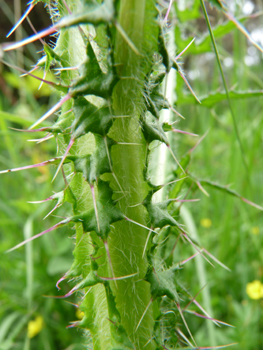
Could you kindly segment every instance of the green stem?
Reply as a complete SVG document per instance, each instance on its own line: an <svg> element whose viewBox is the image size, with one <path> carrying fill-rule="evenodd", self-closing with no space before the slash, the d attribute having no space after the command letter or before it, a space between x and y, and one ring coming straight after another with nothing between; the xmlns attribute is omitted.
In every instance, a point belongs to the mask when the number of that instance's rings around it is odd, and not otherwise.
<svg viewBox="0 0 263 350"><path fill-rule="evenodd" d="M113 170L120 185L115 184L114 189L120 192L118 205L126 216L139 223L147 226L147 213L143 206L130 207L142 202L147 194L147 185L144 179L143 174L147 153L147 146L140 130L139 118L144 106L142 97L143 77L148 73L149 63L144 55L146 50L151 50L150 46L145 44L146 32L146 24L149 20L149 11L145 0L137 0L133 1L125 0L120 3L118 23L129 38L140 54L136 53L130 44L124 37L122 33L118 32L115 51L115 61L118 65L118 73L121 78L115 89L113 96L113 107L115 115L128 115L132 117L116 120L110 132L109 136L118 142L133 143L133 145L119 145L112 147ZM109 238L109 248L115 276L124 276L134 273L138 274L132 278L117 281L117 289L112 282L117 308L120 313L122 323L129 337L137 349L154 349L153 345L150 341L147 346L143 346L151 339L153 328L152 308L150 307L144 316L137 330L136 328L151 298L149 283L142 280L146 273L148 264L146 257L142 257L148 231L129 222L123 221L115 224Z"/></svg>

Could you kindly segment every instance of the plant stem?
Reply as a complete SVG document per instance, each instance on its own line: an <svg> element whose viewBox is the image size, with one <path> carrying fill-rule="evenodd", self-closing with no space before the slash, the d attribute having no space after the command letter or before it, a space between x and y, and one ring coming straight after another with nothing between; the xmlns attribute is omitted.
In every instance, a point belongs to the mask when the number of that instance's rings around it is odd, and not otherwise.
<svg viewBox="0 0 263 350"><path fill-rule="evenodd" d="M113 97L114 115L130 115L132 118L124 118L116 120L110 132L109 136L118 142L135 143L140 145L119 145L112 147L113 170L119 182L123 192L119 196L119 206L126 216L139 223L147 226L147 213L143 206L129 207L141 203L147 194L147 184L144 179L143 172L147 154L147 146L140 129L139 119L140 113L144 113L142 92L144 77L148 72L151 57L145 57L145 51L151 50L151 44L145 47L146 30L149 19L150 9L145 0L137 0L133 1L125 0L120 2L120 9L118 21L120 25L140 54L138 55L120 33L117 34L115 53L115 61L118 65L118 73L121 78L115 89ZM115 224L109 238L109 247L115 276L123 276L138 272L135 277L117 282L117 288L112 284L116 298L116 304L121 316L122 324L137 349L153 349L151 342L144 346L152 336L153 325L152 308L150 307L143 318L138 330L135 330L151 298L149 283L142 280L147 270L147 258L142 256L148 232L144 229L126 221L122 221ZM121 191L115 183L115 190Z"/></svg>

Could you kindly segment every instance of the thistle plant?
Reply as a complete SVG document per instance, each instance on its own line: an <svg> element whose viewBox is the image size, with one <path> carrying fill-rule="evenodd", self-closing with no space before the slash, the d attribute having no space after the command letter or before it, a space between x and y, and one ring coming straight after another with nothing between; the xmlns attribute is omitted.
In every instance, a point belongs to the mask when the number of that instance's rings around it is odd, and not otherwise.
<svg viewBox="0 0 263 350"><path fill-rule="evenodd" d="M174 127L172 122L182 117L172 102L168 100L164 91L169 73L176 70L196 100L200 103L186 79L179 61L183 53L170 52L169 32L173 22L172 0L165 8L163 3L150 0L122 0L86 1L58 0L47 4L53 23L51 27L7 48L8 51L55 33L56 41L54 47L44 42L44 56L35 67L56 72L55 82L42 80L61 94L61 99L53 108L31 126L28 132L43 131L43 141L55 135L60 151L58 156L29 167L56 164L57 168L54 178L62 174L65 188L47 199L57 201L54 210L65 202L71 203L72 212L54 226L18 244L14 249L61 226L68 225L75 228L75 244L73 265L56 284L61 289L65 279L74 285L64 298L77 293L79 298L79 308L84 314L82 320L73 322L70 327L83 328L87 345L91 336L94 350L147 349L173 349L188 344L192 349L197 347L185 320L181 304L184 297L199 307L204 317L219 324L207 314L179 281L178 274L184 263L200 254L207 260L217 260L191 238L179 218L181 205L186 201L194 201L196 198L180 198L182 187L204 190L200 182L187 173L191 153L179 160L170 142L169 132L187 133ZM156 183L150 174L151 158L157 143L164 144L168 155L164 156L171 166L169 182ZM180 238L193 246L195 254L180 263L173 254L174 246ZM57 110L59 115L53 126L40 126ZM173 113L173 120L164 120L161 115L164 108ZM39 1L32 1L21 22ZM187 336L181 331L179 323L184 323ZM215 2L221 9L226 10L220 2ZM27 74L35 76L33 71Z"/></svg>

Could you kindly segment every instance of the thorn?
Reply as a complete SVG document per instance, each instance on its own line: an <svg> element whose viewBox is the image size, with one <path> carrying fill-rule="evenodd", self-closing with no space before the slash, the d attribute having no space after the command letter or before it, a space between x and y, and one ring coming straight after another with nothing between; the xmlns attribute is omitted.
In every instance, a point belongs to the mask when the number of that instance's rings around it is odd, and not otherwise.
<svg viewBox="0 0 263 350"><path fill-rule="evenodd" d="M120 189L122 194L125 195L123 190L113 170L111 162L110 155L107 142L107 138L106 137L102 138L104 139L105 146L107 154L107 156L109 163L110 168L113 176L116 182Z"/></svg>
<svg viewBox="0 0 263 350"><path fill-rule="evenodd" d="M177 302L176 304L177 308L180 314L184 324L193 342L196 347L197 347L197 345L189 328L185 319L183 315L183 313L181 309L179 304Z"/></svg>
<svg viewBox="0 0 263 350"><path fill-rule="evenodd" d="M129 143L121 142L117 142L118 145L136 145L141 146L144 144L138 143Z"/></svg>
<svg viewBox="0 0 263 350"><path fill-rule="evenodd" d="M121 191L121 192L124 196L125 198L125 194L124 191L121 186L119 182L117 177L113 171L112 169L112 173L112 174ZM112 168L111 163L110 166Z"/></svg>
<svg viewBox="0 0 263 350"><path fill-rule="evenodd" d="M188 258L184 260L179 262L178 265L181 266L183 265L194 258L198 255L201 254L199 253L203 251L202 250L201 248L200 252L198 252Z"/></svg>
<svg viewBox="0 0 263 350"><path fill-rule="evenodd" d="M26 141L31 142L36 142L37 144L47 141L52 138L54 137L54 135L49 133L48 135L40 139L31 139Z"/></svg>
<svg viewBox="0 0 263 350"><path fill-rule="evenodd" d="M60 288L59 285L62 281L66 279L66 275L65 275L59 279L56 284L57 289L60 290L62 289Z"/></svg>
<svg viewBox="0 0 263 350"><path fill-rule="evenodd" d="M96 219L97 223L98 231L100 232L99 216L98 213L96 201L94 187L94 185L90 184L91 193L92 193L93 204L95 212Z"/></svg>
<svg viewBox="0 0 263 350"><path fill-rule="evenodd" d="M151 337L144 345L143 348L145 348L154 338L155 337Z"/></svg>
<svg viewBox="0 0 263 350"><path fill-rule="evenodd" d="M32 0L29 4L29 6L25 13L23 15L20 19L10 31L7 35L6 37L8 38L19 26L29 14L34 7L35 5L33 4L34 0Z"/></svg>
<svg viewBox="0 0 263 350"><path fill-rule="evenodd" d="M57 32L57 26L53 25L55 26L53 26L42 31L23 40L19 42L16 42L4 48L4 51L8 51L16 49L26 45L35 41L39 39L54 33Z"/></svg>
<svg viewBox="0 0 263 350"><path fill-rule="evenodd" d="M153 300L152 298L151 298L142 315L136 327L135 332L137 331L143 319L151 304Z"/></svg>
<svg viewBox="0 0 263 350"><path fill-rule="evenodd" d="M185 203L183 202L193 202L200 201L200 199L185 199L179 200L181 199L175 199L174 201Z"/></svg>
<svg viewBox="0 0 263 350"><path fill-rule="evenodd" d="M36 35L37 33L37 32L32 23L30 19L28 17L27 20L32 30ZM41 39L43 38L39 38L40 41L43 46L45 45L45 42Z"/></svg>
<svg viewBox="0 0 263 350"><path fill-rule="evenodd" d="M77 308L78 308L81 306L79 305L65 300L64 302L73 306Z"/></svg>
<svg viewBox="0 0 263 350"><path fill-rule="evenodd" d="M3 63L9 67L17 70L23 73L23 77L24 76L28 75L38 80L40 80L43 84L43 82L53 87L55 87L57 84L51 81L46 80L39 77L35 75L34 75L27 71L17 66L9 64L9 63L3 60L1 60L2 62Z"/></svg>
<svg viewBox="0 0 263 350"><path fill-rule="evenodd" d="M177 115L181 118L185 120L185 117L182 117L184 116L177 111L170 105L171 110Z"/></svg>
<svg viewBox="0 0 263 350"><path fill-rule="evenodd" d="M185 310L185 312L189 313L201 318L207 319L212 321L219 326L219 324L220 324L230 327L234 328L236 327L232 325L221 321L210 317L209 316L203 315L191 310Z"/></svg>
<svg viewBox="0 0 263 350"><path fill-rule="evenodd" d="M237 20L236 19L233 15L227 12L224 12L225 16L232 22L236 25L236 26L246 37L256 48L262 52L263 52L263 50L262 46L255 41L252 37L251 35L245 27Z"/></svg>
<svg viewBox="0 0 263 350"><path fill-rule="evenodd" d="M185 134L192 136L195 136L196 137L200 135L196 134L184 131L177 129L172 128L172 131L175 132Z"/></svg>
<svg viewBox="0 0 263 350"><path fill-rule="evenodd" d="M240 197L241 200L246 203L262 211L263 209L263 207L256 204L257 203L252 202L249 200L243 197Z"/></svg>
<svg viewBox="0 0 263 350"><path fill-rule="evenodd" d="M84 300L88 293L91 291L92 287L90 287L87 291L81 298L81 300Z"/></svg>
<svg viewBox="0 0 263 350"><path fill-rule="evenodd" d="M79 66L75 66L77 67L68 67L58 68L54 68L53 71L60 71L58 72L62 71L66 71L75 70L79 69Z"/></svg>
<svg viewBox="0 0 263 350"><path fill-rule="evenodd" d="M196 181L196 183L198 187L206 196L210 197L209 193L205 190L199 181Z"/></svg>
<svg viewBox="0 0 263 350"><path fill-rule="evenodd" d="M12 248L6 251L6 253L8 253L19 248L29 242L47 233L52 231L61 226L68 223L70 220L71 219L66 219L60 222L48 229L34 236L29 238L30 239L25 240Z"/></svg>
<svg viewBox="0 0 263 350"><path fill-rule="evenodd" d="M128 206L129 208L136 207L142 205L142 203L136 203L138 204ZM122 196L121 198L123 198Z"/></svg>
<svg viewBox="0 0 263 350"><path fill-rule="evenodd" d="M53 196L51 196L43 200L37 201L27 201L27 203L34 204L40 204L50 200L53 200L54 199Z"/></svg>
<svg viewBox="0 0 263 350"><path fill-rule="evenodd" d="M206 283L196 294L194 297L191 296L189 292L187 293L190 295L191 299L189 303L182 309L182 313L183 312L195 301L197 297L204 289L207 285Z"/></svg>
<svg viewBox="0 0 263 350"><path fill-rule="evenodd" d="M185 340L188 345L190 345L194 350L194 348L193 344L189 341L187 337L183 334L179 328L176 329L176 330L179 335ZM197 350L196 348L195 350Z"/></svg>
<svg viewBox="0 0 263 350"><path fill-rule="evenodd" d="M149 230L149 233L148 233L146 241L144 247L142 257L143 259L144 257L148 243L148 242L150 238L150 236L152 232L153 231Z"/></svg>
<svg viewBox="0 0 263 350"><path fill-rule="evenodd" d="M45 114L37 121L31 126L30 126L29 130L33 129L33 128L41 123L45 120L51 115L58 109L62 106L64 102L65 102L71 98L71 96L72 95L68 94L65 96L54 106Z"/></svg>
<svg viewBox="0 0 263 350"><path fill-rule="evenodd" d="M11 127L9 127L9 129L20 132L43 132L51 129L48 127L44 127L37 129L31 130L25 129L27 130L23 129L19 129Z"/></svg>
<svg viewBox="0 0 263 350"><path fill-rule="evenodd" d="M63 0L63 2L66 8L70 15L71 14L73 13L71 11L65 0Z"/></svg>
<svg viewBox="0 0 263 350"><path fill-rule="evenodd" d="M40 67L36 65L28 72L26 72L20 75L20 77L24 77L28 75L28 73L32 73L33 72L39 68Z"/></svg>
<svg viewBox="0 0 263 350"><path fill-rule="evenodd" d="M215 266L206 258L206 256L201 252L205 251L204 252L208 253L204 248L200 249L199 248L197 245L193 243L193 242L190 238L185 230L184 231L180 225L177 225L178 229L182 232L183 237L185 237L188 242L196 249L209 264L213 267Z"/></svg>
<svg viewBox="0 0 263 350"><path fill-rule="evenodd" d="M186 153L190 153L189 154L193 152L199 145L204 139L207 135L209 133L210 129L208 129L205 133L197 142L194 147L193 147Z"/></svg>
<svg viewBox="0 0 263 350"><path fill-rule="evenodd" d="M53 182L57 176L69 152L75 141L75 139L71 139L63 156L59 165L53 178L51 182Z"/></svg>
<svg viewBox="0 0 263 350"><path fill-rule="evenodd" d="M44 70L43 80L44 79L45 79L47 74L47 70ZM39 90L40 90L43 84L43 81L42 81L39 86L38 89Z"/></svg>
<svg viewBox="0 0 263 350"><path fill-rule="evenodd" d="M44 220L51 214L59 207L63 204L56 204L55 207L42 219Z"/></svg>
<svg viewBox="0 0 263 350"><path fill-rule="evenodd" d="M231 272L231 269L230 269L225 265L221 262L215 257L205 249L202 250L212 259L218 264L225 269Z"/></svg>
<svg viewBox="0 0 263 350"><path fill-rule="evenodd" d="M71 324L65 327L68 328L73 328L78 326L79 325L79 321L75 321L77 322L74 322Z"/></svg>
<svg viewBox="0 0 263 350"><path fill-rule="evenodd" d="M110 266L110 267L112 274L115 285L118 290L117 282L116 284L116 278L114 272L112 263L109 250L108 244L106 240L104 241L103 241L105 248L108 258Z"/></svg>
<svg viewBox="0 0 263 350"><path fill-rule="evenodd" d="M203 308L195 299L193 299L193 303L207 316L210 317L210 316ZM213 321L218 327L220 325L216 323L218 322Z"/></svg>
<svg viewBox="0 0 263 350"><path fill-rule="evenodd" d="M170 0L170 1L166 14L164 18L164 20L166 23L170 12L173 0Z"/></svg>
<svg viewBox="0 0 263 350"><path fill-rule="evenodd" d="M159 186L161 187L161 188L174 183L184 180L189 177L187 176L184 177L176 180L174 180Z"/></svg>
<svg viewBox="0 0 263 350"><path fill-rule="evenodd" d="M201 104L200 100L198 98L193 90L191 86L187 80L186 77L180 68L179 68L178 72L179 74L182 78L190 91L194 97L197 101L197 102Z"/></svg>
<svg viewBox="0 0 263 350"><path fill-rule="evenodd" d="M102 277L96 274L97 277L101 279L106 281L117 280L123 280L127 278L130 278L138 274L138 272L134 273L129 275L116 277Z"/></svg>
<svg viewBox="0 0 263 350"><path fill-rule="evenodd" d="M10 172L14 172L18 171L23 170L34 168L44 166L51 163L55 161L60 158L53 158L53 159L45 161L44 161L40 163L35 164L22 167L10 169L0 171L0 174L8 173Z"/></svg>
<svg viewBox="0 0 263 350"><path fill-rule="evenodd" d="M187 45L183 51L175 57L175 61L177 61L186 51L191 45L195 40L195 38L193 38L191 42Z"/></svg>
<svg viewBox="0 0 263 350"><path fill-rule="evenodd" d="M137 48L128 36L127 34L121 26L116 20L114 23L117 30L121 35L128 45L132 50L133 51L139 56L141 56L141 54Z"/></svg>
<svg viewBox="0 0 263 350"><path fill-rule="evenodd" d="M155 233L158 234L158 232L154 230L149 228L149 227L143 225L125 216L124 219L143 228L147 229L145 230L150 230L150 231Z"/></svg>
<svg viewBox="0 0 263 350"><path fill-rule="evenodd" d="M175 156L172 150L171 149L170 145L166 145L170 152L173 158L177 164L181 169L184 174L185 174L185 171L184 170Z"/></svg>

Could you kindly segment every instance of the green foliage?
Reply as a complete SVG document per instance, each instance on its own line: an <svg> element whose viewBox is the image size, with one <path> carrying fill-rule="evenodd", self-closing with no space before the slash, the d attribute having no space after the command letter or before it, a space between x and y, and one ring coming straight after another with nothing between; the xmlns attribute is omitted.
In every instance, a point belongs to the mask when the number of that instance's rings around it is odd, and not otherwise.
<svg viewBox="0 0 263 350"><path fill-rule="evenodd" d="M74 260L70 268L66 262L70 255L67 245L64 251L60 238L53 238L57 244L46 243L45 261L49 261L47 270L50 275L65 273L60 282L66 279L75 286L66 289L65 297L73 298L75 293L79 309L84 313L82 319L71 324L82 329L87 348L91 347L91 335L94 349L124 350L129 349L153 349L198 348L191 333L192 329L198 344L207 345L206 330L184 315L191 304L199 305L187 290L190 280L193 293L198 293L199 286L195 274L187 268L181 271L183 264L197 255L217 261L211 254L199 247L198 238L193 236L189 225L189 234L180 221L180 209L185 199L199 189L206 193L202 186L207 185L212 188L249 202L235 191L212 181L199 180L207 173L197 172L202 159L213 158L212 146L208 157L197 157L196 165L190 165L193 149L183 157L183 151L194 145L189 141L182 141L179 152L168 132L176 131L170 122L162 119L162 109L172 107L160 89L170 71L176 68L183 77L180 65L169 52L167 34L161 13L165 11L160 4L156 7L155 1L119 1L105 0L104 2L88 1L67 1L68 10L64 2L55 3L58 18L48 34L60 30L55 47L44 44L45 55L37 64L47 70L57 69L56 86L63 96L60 115L52 126L45 120L50 113L39 119L46 124L36 132L45 132L56 137L62 156L47 162L59 165L56 174L61 169L66 188L58 177L55 183L56 194L44 196L57 201L55 208L66 218L44 231L42 235L61 225L74 224L75 236ZM17 329L23 328L32 314L44 314L47 325L47 310L55 310L55 304L42 306L39 300L37 313L32 305L33 291L39 295L42 287L32 285L32 256L42 250L41 245L32 253L33 233L25 224L25 239L29 244L27 252L27 282L29 293L26 307L21 314L13 312L3 318L0 336L5 343L5 349L10 349L19 332L8 334L8 329L19 318ZM165 188L153 180L150 169L155 146L162 142L171 153L171 170L166 176L170 182ZM174 6L179 23L175 31L177 49L182 50L191 40L191 35L183 39L182 27L199 18L199 1L193 1L192 6L182 10ZM196 106L196 99L184 92L182 84L178 79L176 91L180 113L190 113L183 108L186 103L192 112L206 110ZM211 346L237 341L233 331L222 332L208 326ZM227 91L212 93L199 100L215 114L220 103L227 98ZM246 86L237 92L230 90L229 99L257 97L263 93L256 87L252 91ZM188 53L197 55L212 50L206 34L203 39L189 47ZM14 216L13 209L6 210L8 219L1 225L10 226L12 216L16 217L21 228L29 208L18 205L20 214ZM233 254L235 247L227 244L228 238L222 230L223 238L217 252L223 262L228 253ZM9 137L14 134L3 123L8 151L13 158L5 168L12 168L17 162ZM30 117L21 122L14 113L0 112L6 122L19 123L23 127L29 127ZM218 26L214 32L216 40L227 34L234 28L233 21ZM209 204L192 207L197 223L204 212L210 215ZM203 121L197 128L191 120L183 122L187 129L203 133L208 128ZM217 223L219 228L222 215L229 215L222 210L223 197L216 204L218 211ZM49 158L54 157L54 145L43 151ZM32 184L23 177L28 186L23 193L23 197L32 192ZM47 330L47 344L55 344L53 333ZM219 1L210 1L225 13L225 6ZM64 347L73 342L64 335L60 336L66 340L59 345ZM218 301L212 300L213 306L221 313L222 307ZM164 190L165 195L156 203L154 196ZM231 221L228 216L221 228L226 230ZM235 212L233 202L227 202L228 211ZM68 304L59 316L70 313ZM30 349L29 338L25 339L24 349ZM243 311L236 305L233 314L237 315ZM205 95L208 91L199 86L199 94ZM220 137L216 129L211 132L216 139ZM189 243L189 248L180 242L181 238ZM191 249L195 249L195 255L189 258ZM48 182L50 175L49 170L44 182ZM244 287L248 280L248 275L242 282ZM228 119L225 127L233 126ZM24 338L20 335L18 347ZM72 349L77 349L79 345L72 345ZM43 242L49 240L45 234ZM224 177L219 173L219 181ZM187 332L192 340L187 340ZM242 266L247 268L244 260Z"/></svg>

